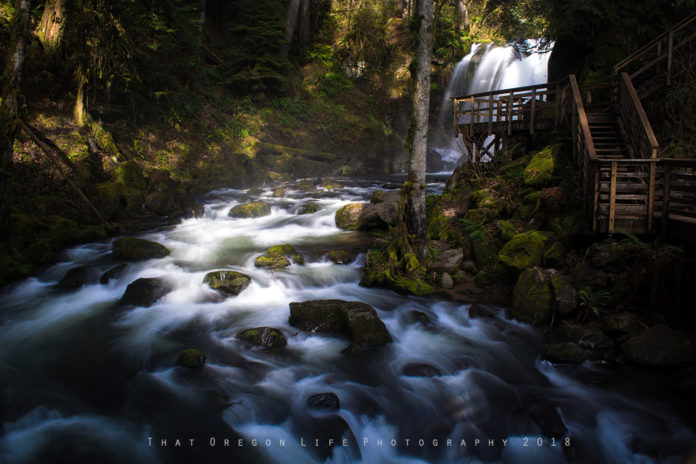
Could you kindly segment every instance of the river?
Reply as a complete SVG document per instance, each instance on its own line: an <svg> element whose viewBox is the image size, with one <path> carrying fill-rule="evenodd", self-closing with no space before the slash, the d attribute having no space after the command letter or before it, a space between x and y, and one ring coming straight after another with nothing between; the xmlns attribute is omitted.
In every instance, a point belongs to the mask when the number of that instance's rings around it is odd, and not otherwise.
<svg viewBox="0 0 696 464"><path fill-rule="evenodd" d="M289 189L285 197L276 198L268 188L258 196L273 205L270 216L240 220L227 216L232 206L249 201L246 191L221 188L204 196L205 215L137 235L166 245L173 253L165 258L127 264L120 277L100 285L99 275L121 263L111 255L111 240L66 249L62 261L0 293L0 377L1 461L7 463L165 463L174 462L343 463L500 462L504 463L623 462L679 462L696 438L668 405L622 395L600 382L586 381L609 376L606 365L588 364L570 369L539 360L541 339L535 329L510 319L503 307L486 306L493 318L469 317L469 304L438 299L411 297L358 285L369 235L339 230L334 223L335 210L352 201L367 201L372 192L391 180L344 180L333 191ZM306 334L288 324L289 303L319 299L359 300L374 307L395 341L358 359L340 353L350 341L336 336ZM174 289L151 308L117 305L128 284L141 277L161 277ZM225 298L202 283L207 271L231 268L251 276L252 283L242 294ZM290 242L306 261L272 273L254 266L254 261L268 246ZM287 347L273 351L252 348L235 337L241 330L264 326L279 328L288 339ZM70 268L88 266L92 280L77 290L63 291L55 286ZM204 368L196 371L174 365L180 350L193 346L208 356ZM321 393L334 393L341 404L337 409L311 407L307 399ZM557 438L544 437L540 424L560 417L568 432ZM327 258L328 250L345 249L357 257L350 265L337 265ZM406 365L425 364L438 375L415 377ZM314 214L297 215L299 207L312 199L322 208ZM441 191L443 183L430 184L431 191Z"/></svg>

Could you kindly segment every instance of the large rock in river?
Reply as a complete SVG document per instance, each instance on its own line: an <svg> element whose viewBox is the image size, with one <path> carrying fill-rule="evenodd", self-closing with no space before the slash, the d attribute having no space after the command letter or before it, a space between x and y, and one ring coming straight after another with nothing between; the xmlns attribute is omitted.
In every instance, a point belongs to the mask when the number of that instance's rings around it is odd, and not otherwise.
<svg viewBox="0 0 696 464"><path fill-rule="evenodd" d="M141 278L129 284L118 305L130 305L147 307L151 306L164 296L169 293L172 289L171 285L163 279L155 278Z"/></svg>
<svg viewBox="0 0 696 464"><path fill-rule="evenodd" d="M310 333L318 333L341 334L350 337L353 342L343 353L359 356L364 348L382 346L393 341L384 324L378 317L373 307L361 302L337 300L313 300L311 301L290 303L290 312L289 323L293 326Z"/></svg>
<svg viewBox="0 0 696 464"><path fill-rule="evenodd" d="M247 288L251 281L250 277L244 274L235 271L227 270L208 272L203 280L209 287L228 295L237 295Z"/></svg>
<svg viewBox="0 0 696 464"><path fill-rule="evenodd" d="M521 273L514 288L513 293L512 316L521 321L536 325L546 324L550 321L552 314L552 296L551 289L547 282L547 278L542 268L535 267L527 269Z"/></svg>
<svg viewBox="0 0 696 464"><path fill-rule="evenodd" d="M430 270L440 273L446 273L453 274L458 271L463 261L463 249L458 248L456 249L446 250L437 257L429 267Z"/></svg>
<svg viewBox="0 0 696 464"><path fill-rule="evenodd" d="M237 338L253 345L270 349L282 347L287 345L287 339L283 333L279 329L268 327L259 327L246 330L237 334Z"/></svg>
<svg viewBox="0 0 696 464"><path fill-rule="evenodd" d="M262 201L256 201L235 206L229 211L228 216L238 218L255 218L270 215L271 211L271 205Z"/></svg>
<svg viewBox="0 0 696 464"><path fill-rule="evenodd" d="M301 254L297 253L293 246L288 244L270 246L264 255L258 257L255 261L255 266L258 267L274 270L279 270L288 267L291 263L289 257L297 264L304 264L304 258Z"/></svg>
<svg viewBox="0 0 696 464"><path fill-rule="evenodd" d="M653 367L671 367L689 363L695 359L694 347L688 338L681 333L659 323L638 335L631 338L622 344L622 351L631 362L641 365Z"/></svg>
<svg viewBox="0 0 696 464"><path fill-rule="evenodd" d="M115 258L131 261L140 261L150 259L157 259L166 257L171 253L169 249L158 243L134 237L120 237L113 242L113 254Z"/></svg>
<svg viewBox="0 0 696 464"><path fill-rule="evenodd" d="M337 227L348 230L363 230L379 228L385 228L395 223L398 215L399 203L395 201L385 201L375 204L355 203L351 203L342 207L336 212L335 219Z"/></svg>

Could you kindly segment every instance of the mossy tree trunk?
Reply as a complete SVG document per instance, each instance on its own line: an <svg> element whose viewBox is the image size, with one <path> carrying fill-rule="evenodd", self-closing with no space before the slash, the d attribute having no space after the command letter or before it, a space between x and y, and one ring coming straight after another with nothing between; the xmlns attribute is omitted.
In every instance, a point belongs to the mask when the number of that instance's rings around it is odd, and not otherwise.
<svg viewBox="0 0 696 464"><path fill-rule="evenodd" d="M43 47L45 52L55 57L60 47L62 40L66 24L66 10L69 0L47 0L42 17L37 28L37 35Z"/></svg>
<svg viewBox="0 0 696 464"><path fill-rule="evenodd" d="M433 34L433 23L434 9L433 0L418 0L419 23L419 40L416 55L417 64L416 71L416 88L413 98L413 112L411 148L410 152L408 181L406 190L407 196L407 222L410 234L414 235L416 251L421 262L425 257L427 224L426 219L425 194L426 184L426 164L429 106L430 94L430 80Z"/></svg>
<svg viewBox="0 0 696 464"><path fill-rule="evenodd" d="M31 17L31 0L15 0L15 11L12 20L11 38L8 49L6 65L2 78L2 90L0 106L0 155L2 159L2 164L5 168L10 165L12 160L14 140L17 130L16 120L19 114L22 105L21 86L21 79L25 56L26 39L28 34Z"/></svg>
<svg viewBox="0 0 696 464"><path fill-rule="evenodd" d="M298 15L300 8L300 0L290 0L288 4L286 19L286 25L285 40L282 49L282 54L285 58L288 54L296 28L298 19Z"/></svg>
<svg viewBox="0 0 696 464"><path fill-rule="evenodd" d="M469 10L468 8L470 0L457 0L457 13L459 22L458 27L460 31L469 32L470 19L469 14Z"/></svg>

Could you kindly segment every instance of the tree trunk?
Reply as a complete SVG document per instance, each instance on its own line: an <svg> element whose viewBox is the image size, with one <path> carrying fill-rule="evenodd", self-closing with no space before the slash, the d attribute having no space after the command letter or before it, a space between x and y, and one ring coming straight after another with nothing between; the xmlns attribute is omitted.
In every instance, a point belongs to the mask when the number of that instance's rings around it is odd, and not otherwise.
<svg viewBox="0 0 696 464"><path fill-rule="evenodd" d="M287 57L290 47L295 31L297 23L300 4L300 0L290 0L288 7L286 19L286 25L285 40L281 52L283 57Z"/></svg>
<svg viewBox="0 0 696 464"><path fill-rule="evenodd" d="M301 0L300 6L299 19L298 33L299 37L299 43L304 46L308 44L310 40L310 0Z"/></svg>
<svg viewBox="0 0 696 464"><path fill-rule="evenodd" d="M457 0L457 10L459 22L458 26L460 31L464 31L468 33L469 29L470 21L468 7L469 0Z"/></svg>
<svg viewBox="0 0 696 464"><path fill-rule="evenodd" d="M66 21L66 9L69 0L47 0L42 17L39 23L37 31L37 35L45 51L50 54L55 55L58 50L61 43Z"/></svg>
<svg viewBox="0 0 696 464"><path fill-rule="evenodd" d="M16 120L22 103L21 88L21 80L25 54L25 46L30 24L31 0L15 0L15 11L12 21L11 37L8 49L6 66L3 77L4 83L1 96L0 109L0 154L3 166L9 166L12 161L14 139L17 131Z"/></svg>
<svg viewBox="0 0 696 464"><path fill-rule="evenodd" d="M418 0L418 11L420 23L418 47L416 53L417 64L416 69L416 88L413 100L413 110L412 133L407 190L407 223L409 227L409 232L415 236L415 247L421 261L425 258L426 248L426 213L425 204L427 143L430 91L430 80L433 34L433 21L434 9L433 0Z"/></svg>

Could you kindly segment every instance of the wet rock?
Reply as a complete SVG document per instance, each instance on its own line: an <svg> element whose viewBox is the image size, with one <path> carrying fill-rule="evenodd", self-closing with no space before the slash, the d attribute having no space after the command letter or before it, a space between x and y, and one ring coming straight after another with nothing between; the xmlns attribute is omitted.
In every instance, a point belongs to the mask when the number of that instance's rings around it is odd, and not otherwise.
<svg viewBox="0 0 696 464"><path fill-rule="evenodd" d="M123 273L123 271L127 268L127 264L121 264L114 267L105 272L100 278L100 284L108 284L112 280L119 278Z"/></svg>
<svg viewBox="0 0 696 464"><path fill-rule="evenodd" d="M371 204L376 204L386 202L394 202L398 203L400 200L400 195L401 195L400 191L390 191L376 190L372 195L370 201Z"/></svg>
<svg viewBox="0 0 696 464"><path fill-rule="evenodd" d="M237 334L237 338L253 345L270 349L282 347L287 345L287 339L283 333L279 329L267 327L259 327L246 330Z"/></svg>
<svg viewBox="0 0 696 464"><path fill-rule="evenodd" d="M158 243L134 237L120 237L113 242L113 254L115 258L131 261L140 261L150 259L159 259L167 256L172 252L164 246Z"/></svg>
<svg viewBox="0 0 696 464"><path fill-rule="evenodd" d="M558 331L561 336L567 340L576 343L582 348L591 351L593 359L605 359L610 357L609 351L613 350L614 346L610 338L599 328L589 324L581 325L577 325L565 324Z"/></svg>
<svg viewBox="0 0 696 464"><path fill-rule="evenodd" d="M250 277L244 274L235 271L223 270L207 273L203 280L209 287L222 293L229 295L237 295L247 288L251 281Z"/></svg>
<svg viewBox="0 0 696 464"><path fill-rule="evenodd" d="M490 310L477 303L475 303L470 306L469 311L469 318L494 318L495 314Z"/></svg>
<svg viewBox="0 0 696 464"><path fill-rule="evenodd" d="M164 192L156 191L147 195L145 202L147 209L160 216L173 216L181 212L180 206L171 192Z"/></svg>
<svg viewBox="0 0 696 464"><path fill-rule="evenodd" d="M549 238L548 234L536 231L531 231L515 235L512 240L506 243L501 250L498 255L499 260L504 264L509 267L520 271L529 267L541 265L544 251Z"/></svg>
<svg viewBox="0 0 696 464"><path fill-rule="evenodd" d="M576 343L572 342L562 342L560 343L552 343L544 345L541 352L541 357L553 363L570 364L579 364L591 358L591 352L583 348Z"/></svg>
<svg viewBox="0 0 696 464"><path fill-rule="evenodd" d="M565 192L564 187L558 186L543 189L540 196L541 206L547 211L551 213L560 213L564 210L566 203Z"/></svg>
<svg viewBox="0 0 696 464"><path fill-rule="evenodd" d="M259 196L263 194L263 189L257 187L253 187L249 189L246 192L248 196Z"/></svg>
<svg viewBox="0 0 696 464"><path fill-rule="evenodd" d="M445 289L452 289L453 287L453 280L449 273L446 272L442 274L441 279L441 287Z"/></svg>
<svg viewBox="0 0 696 464"><path fill-rule="evenodd" d="M604 271L596 269L588 261L581 261L575 268L572 273L572 279L576 288L581 289L585 288L596 289L601 289L606 287L608 279L607 275Z"/></svg>
<svg viewBox="0 0 696 464"><path fill-rule="evenodd" d="M527 269L521 273L514 287L513 292L512 314L517 320L535 325L547 324L550 320L552 315L552 294L543 269L535 267Z"/></svg>
<svg viewBox="0 0 696 464"><path fill-rule="evenodd" d="M281 198L285 196L287 192L287 190L286 189L282 187L278 187L273 191L272 196L277 198Z"/></svg>
<svg viewBox="0 0 696 464"><path fill-rule="evenodd" d="M235 206L229 211L228 216L236 218L255 218L270 215L271 211L271 205L262 201L256 201Z"/></svg>
<svg viewBox="0 0 696 464"><path fill-rule="evenodd" d="M565 266L566 262L566 258L567 252L564 246L561 242L557 241L549 246L543 253L543 265L549 268L561 269Z"/></svg>
<svg viewBox="0 0 696 464"><path fill-rule="evenodd" d="M179 355L176 361L176 365L192 369L199 369L203 367L206 361L206 356L200 351L196 349L184 349Z"/></svg>
<svg viewBox="0 0 696 464"><path fill-rule="evenodd" d="M118 305L130 305L146 307L152 306L160 299L171 291L173 287L164 280L157 278L140 278L128 285Z"/></svg>
<svg viewBox="0 0 696 464"><path fill-rule="evenodd" d="M402 369L402 375L413 377L435 377L441 375L441 371L435 367L424 363L407 363Z"/></svg>
<svg viewBox="0 0 696 464"><path fill-rule="evenodd" d="M463 250L460 248L443 251L429 267L429 270L439 273L447 273L451 274L456 273L459 269L463 261Z"/></svg>
<svg viewBox="0 0 696 464"><path fill-rule="evenodd" d="M614 335L624 335L637 333L643 330L643 328L637 315L630 313L616 313L605 315L602 319L602 328L607 334Z"/></svg>
<svg viewBox="0 0 696 464"><path fill-rule="evenodd" d="M628 269L633 263L642 250L639 244L629 241L621 241L619 242L611 241L593 244L587 251L586 257L595 268L604 270L608 272L620 273Z"/></svg>
<svg viewBox="0 0 696 464"><path fill-rule="evenodd" d="M348 230L365 230L379 228L384 228L394 224L397 218L399 206L397 202L390 201L376 204L352 203L341 208L336 212L335 219L337 227Z"/></svg>
<svg viewBox="0 0 696 464"><path fill-rule="evenodd" d="M361 355L364 347L377 347L382 346L392 341L384 323L379 319L375 310L367 304L360 302L337 300L314 300L310 301L290 303L290 311L289 324L309 333L329 333L346 335L351 338L352 344L343 352L350 355Z"/></svg>
<svg viewBox="0 0 696 464"><path fill-rule="evenodd" d="M423 325L430 325L431 321L430 317L424 312L415 310L411 310L408 314L409 321L412 323L419 323Z"/></svg>
<svg viewBox="0 0 696 464"><path fill-rule="evenodd" d="M333 262L337 264L348 264L353 262L354 258L344 250L333 250L328 253L328 258Z"/></svg>
<svg viewBox="0 0 696 464"><path fill-rule="evenodd" d="M559 314L564 315L572 313L576 307L576 292L571 282L569 277L555 273L550 276L551 283L554 293L556 308Z"/></svg>
<svg viewBox="0 0 696 464"><path fill-rule="evenodd" d="M55 286L57 288L61 290L75 290L87 284L91 277L92 272L90 268L86 266L80 266L69 270L64 276Z"/></svg>
<svg viewBox="0 0 696 464"><path fill-rule="evenodd" d="M311 408L319 409L332 410L338 410L340 407L340 403L339 399L336 394L328 392L330 393L322 393L311 395L307 400L307 406Z"/></svg>
<svg viewBox="0 0 696 464"><path fill-rule="evenodd" d="M540 401L531 405L529 409L531 418L539 427L543 435L550 438L560 439L566 435L568 431L558 412L558 407L550 402L546 401Z"/></svg>
<svg viewBox="0 0 696 464"><path fill-rule="evenodd" d="M467 260L462 262L461 266L460 266L463 271L469 274L474 275L478 272L476 266L476 265L473 260Z"/></svg>
<svg viewBox="0 0 696 464"><path fill-rule="evenodd" d="M204 216L205 212L205 208L203 204L197 201L193 200L189 200L184 203L182 213L184 218L200 218Z"/></svg>
<svg viewBox="0 0 696 464"><path fill-rule="evenodd" d="M694 348L688 338L681 333L662 324L658 324L638 335L631 338L622 344L622 351L630 361L636 364L652 367L671 367L685 364L694 360Z"/></svg>
<svg viewBox="0 0 696 464"><path fill-rule="evenodd" d="M278 270L286 268L291 264L289 257L297 264L304 264L304 257L296 252L293 246L289 244L283 244L281 245L275 245L270 247L266 250L265 255L258 257L255 261L255 266L274 270Z"/></svg>
<svg viewBox="0 0 696 464"><path fill-rule="evenodd" d="M298 210L298 215L314 214L315 213L321 210L321 208L319 204L315 202L307 202L300 206Z"/></svg>
<svg viewBox="0 0 696 464"><path fill-rule="evenodd" d="M514 237L522 232L524 228L522 221L503 220L499 220L495 222L496 229L499 236L505 243L513 239Z"/></svg>
<svg viewBox="0 0 696 464"><path fill-rule="evenodd" d="M502 246L500 239L487 237L476 241L473 247L473 256L476 267L480 270L495 268L498 263L498 256Z"/></svg>

